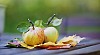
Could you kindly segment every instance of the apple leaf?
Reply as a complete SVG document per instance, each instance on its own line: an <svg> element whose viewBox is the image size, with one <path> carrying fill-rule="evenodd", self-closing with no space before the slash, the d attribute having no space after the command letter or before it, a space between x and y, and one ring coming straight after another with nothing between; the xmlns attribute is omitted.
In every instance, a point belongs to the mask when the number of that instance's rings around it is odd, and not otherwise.
<svg viewBox="0 0 100 55"><path fill-rule="evenodd" d="M52 21L52 25L54 26L58 26L62 23L62 19L57 19L59 18L55 17L54 18Z"/></svg>
<svg viewBox="0 0 100 55"><path fill-rule="evenodd" d="M34 24L37 28L38 27L44 28L43 24L42 26L43 21L41 20L36 20Z"/></svg>
<svg viewBox="0 0 100 55"><path fill-rule="evenodd" d="M15 38L15 40L19 41L23 41L23 39L21 38Z"/></svg>
<svg viewBox="0 0 100 55"><path fill-rule="evenodd" d="M17 26L17 30L21 32L25 32L28 31L29 25L25 23L22 23Z"/></svg>

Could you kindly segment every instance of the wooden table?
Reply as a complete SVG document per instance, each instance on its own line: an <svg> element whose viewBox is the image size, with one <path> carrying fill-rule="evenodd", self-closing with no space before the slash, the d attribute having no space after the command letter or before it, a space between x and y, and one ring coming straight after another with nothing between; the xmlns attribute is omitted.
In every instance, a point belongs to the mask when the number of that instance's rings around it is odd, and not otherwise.
<svg viewBox="0 0 100 55"><path fill-rule="evenodd" d="M96 55L100 55L100 40L98 40L87 38L87 39L82 41L82 42L79 43L81 44L77 44L82 46L77 46L69 49L65 49L53 50L39 49L34 49L30 50L23 48L8 48L4 47L6 43L10 40L14 39L16 37L21 37L21 35L17 35L3 34L0 38L0 55L68 55L72 54L70 55L77 54L84 54L91 55L89 54L94 55L95 54Z"/></svg>

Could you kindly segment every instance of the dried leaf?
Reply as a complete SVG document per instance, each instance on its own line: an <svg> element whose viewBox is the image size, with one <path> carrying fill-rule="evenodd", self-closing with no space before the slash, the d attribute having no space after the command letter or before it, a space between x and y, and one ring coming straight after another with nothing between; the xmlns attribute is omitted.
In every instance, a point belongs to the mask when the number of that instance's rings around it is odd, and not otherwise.
<svg viewBox="0 0 100 55"><path fill-rule="evenodd" d="M65 37L58 41L57 43L70 44L73 46L75 46L81 41L86 38L82 37L84 38L82 38L79 36L74 35L72 36Z"/></svg>
<svg viewBox="0 0 100 55"><path fill-rule="evenodd" d="M35 47L33 46L29 46L23 42L20 43L21 46L26 48L29 49L33 49Z"/></svg>

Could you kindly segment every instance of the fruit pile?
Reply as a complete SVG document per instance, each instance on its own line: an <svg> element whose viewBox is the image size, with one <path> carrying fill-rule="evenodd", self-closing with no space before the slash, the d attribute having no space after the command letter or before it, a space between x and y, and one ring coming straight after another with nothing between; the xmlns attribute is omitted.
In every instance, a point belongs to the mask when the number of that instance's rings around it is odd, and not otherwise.
<svg viewBox="0 0 100 55"><path fill-rule="evenodd" d="M22 47L30 49L37 48L44 48L49 50L58 49L64 49L72 47L77 45L81 40L86 39L84 38L79 37L81 36L76 36L76 35L65 37L58 41L57 42L59 34L59 33L55 27L53 26L59 26L61 24L62 20L63 19L57 19L59 18L55 17L55 13L53 16L48 19L47 23L46 24L45 22L43 26L43 22L42 20L36 20L34 24L29 18L28 20L31 25L29 25L25 23L21 23L21 24L17 26L17 30L21 32L22 32L22 38L14 38L16 39L11 41L5 46L10 47ZM45 25L45 28L44 26Z"/></svg>

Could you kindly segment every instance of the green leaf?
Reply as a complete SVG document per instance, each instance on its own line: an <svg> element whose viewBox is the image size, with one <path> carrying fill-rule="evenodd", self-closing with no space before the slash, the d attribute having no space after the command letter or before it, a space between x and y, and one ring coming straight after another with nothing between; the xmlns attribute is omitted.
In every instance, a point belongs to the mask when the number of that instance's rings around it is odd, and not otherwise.
<svg viewBox="0 0 100 55"><path fill-rule="evenodd" d="M52 21L52 25L54 26L58 26L62 23L62 19L57 19L59 18L55 17L54 18Z"/></svg>
<svg viewBox="0 0 100 55"><path fill-rule="evenodd" d="M23 39L21 38L15 38L15 40L19 41L23 41Z"/></svg>
<svg viewBox="0 0 100 55"><path fill-rule="evenodd" d="M11 40L8 42L13 42L13 40Z"/></svg>
<svg viewBox="0 0 100 55"><path fill-rule="evenodd" d="M29 25L25 23L22 23L17 26L17 30L21 32L25 32L28 31Z"/></svg>
<svg viewBox="0 0 100 55"><path fill-rule="evenodd" d="M7 47L14 48L18 47L17 46L13 44L9 44L7 45L5 46Z"/></svg>
<svg viewBox="0 0 100 55"><path fill-rule="evenodd" d="M43 21L41 20L36 20L34 24L37 28L38 27L44 28L43 23L42 25Z"/></svg>

